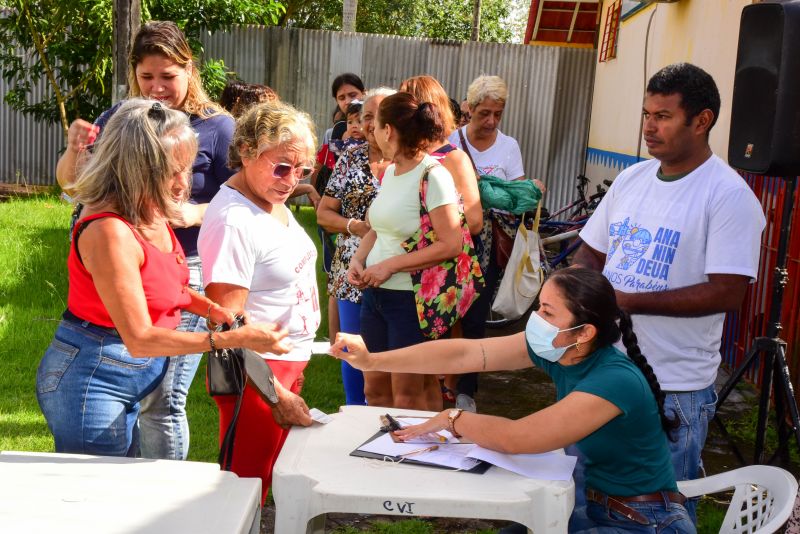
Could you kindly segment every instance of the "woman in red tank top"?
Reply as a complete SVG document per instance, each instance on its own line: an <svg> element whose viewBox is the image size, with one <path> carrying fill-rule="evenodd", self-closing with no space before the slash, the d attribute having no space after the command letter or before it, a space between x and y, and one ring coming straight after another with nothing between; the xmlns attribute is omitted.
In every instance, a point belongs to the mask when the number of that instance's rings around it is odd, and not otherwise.
<svg viewBox="0 0 800 534"><path fill-rule="evenodd" d="M248 324L233 331L214 333L176 331L182 308L217 323L233 321L234 311L220 306L188 287L189 275L182 248L167 222L178 215L180 203L186 196L198 142L186 115L150 100L132 99L122 105L108 123L90 161L81 170L75 186L75 199L86 207L75 227L68 262L70 284L67 309L37 372L37 399L55 439L56 451L108 455L130 455L136 452L134 432L141 399L155 388L166 369L166 356L201 352L216 348L246 347L256 351L287 352L286 331L271 323Z"/></svg>

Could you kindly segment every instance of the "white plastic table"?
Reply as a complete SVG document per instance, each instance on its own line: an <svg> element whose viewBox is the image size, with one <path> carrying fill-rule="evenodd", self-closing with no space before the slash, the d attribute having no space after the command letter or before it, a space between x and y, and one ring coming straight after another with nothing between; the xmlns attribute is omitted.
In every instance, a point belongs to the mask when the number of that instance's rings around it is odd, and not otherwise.
<svg viewBox="0 0 800 534"><path fill-rule="evenodd" d="M261 479L240 478L231 473L220 471L218 464L64 454L46 454L3 451L0 455L0 532L39 533L201 533L245 533L258 534L260 526Z"/></svg>
<svg viewBox="0 0 800 534"><path fill-rule="evenodd" d="M276 507L275 534L324 533L325 514L329 512L378 514L385 515L454 517L510 520L524 524L536 534L567 532L568 521L574 504L574 485L572 481L547 481L526 478L493 466L483 475L348 456L350 452L372 436L380 428L379 415L387 412L387 408L354 406L345 406L336 414L332 414L334 421L326 425L314 424L311 428L293 427L275 465L272 489ZM402 414L432 415L429 413L403 409ZM389 413L399 413L396 408Z"/></svg>

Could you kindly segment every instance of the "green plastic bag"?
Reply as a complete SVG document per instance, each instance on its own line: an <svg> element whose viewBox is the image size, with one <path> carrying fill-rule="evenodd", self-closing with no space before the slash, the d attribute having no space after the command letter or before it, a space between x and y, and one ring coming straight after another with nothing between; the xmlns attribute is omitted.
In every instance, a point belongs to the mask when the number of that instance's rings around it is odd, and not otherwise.
<svg viewBox="0 0 800 534"><path fill-rule="evenodd" d="M530 211L535 211L541 198L542 194L538 187L529 179L509 181L490 175L481 175L478 183L481 203L484 210L491 208L507 211L518 215Z"/></svg>

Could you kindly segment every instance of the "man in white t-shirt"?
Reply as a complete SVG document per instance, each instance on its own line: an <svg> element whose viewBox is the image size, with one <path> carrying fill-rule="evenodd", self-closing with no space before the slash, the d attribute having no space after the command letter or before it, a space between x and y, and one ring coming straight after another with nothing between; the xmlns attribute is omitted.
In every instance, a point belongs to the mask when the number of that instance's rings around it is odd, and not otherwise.
<svg viewBox="0 0 800 534"><path fill-rule="evenodd" d="M619 175L579 236L585 241L575 256L574 263L602 271L616 289L620 308L631 313L640 348L654 370L665 396L665 414L680 421L670 443L677 480L694 479L701 475L701 454L717 400L714 384L720 359L721 336L725 312L738 311L749 283L757 277L760 241L765 222L760 204L744 180L711 150L707 138L719 114L720 97L712 76L696 66L684 63L667 66L650 78L643 108L643 135L652 159L629 167ZM694 519L694 502L686 505Z"/></svg>

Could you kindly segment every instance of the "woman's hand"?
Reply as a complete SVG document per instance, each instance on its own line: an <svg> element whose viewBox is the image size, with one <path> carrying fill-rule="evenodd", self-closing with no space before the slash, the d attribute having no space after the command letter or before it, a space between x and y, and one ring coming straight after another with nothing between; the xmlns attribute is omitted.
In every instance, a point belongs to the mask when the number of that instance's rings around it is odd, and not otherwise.
<svg viewBox="0 0 800 534"><path fill-rule="evenodd" d="M363 279L364 268L360 260L353 257L350 261L349 267L347 273L347 279L350 284L359 289L367 287L366 283Z"/></svg>
<svg viewBox="0 0 800 534"><path fill-rule="evenodd" d="M170 221L170 225L174 228L186 228L200 225L201 223L208 205L207 203L201 204L193 204L188 202L184 202L180 205L178 216L171 220Z"/></svg>
<svg viewBox="0 0 800 534"><path fill-rule="evenodd" d="M215 325L224 324L231 325L235 321L236 315L245 315L244 310L234 310L224 307L212 302L209 307L207 319L209 323L208 325L209 329L214 328Z"/></svg>
<svg viewBox="0 0 800 534"><path fill-rule="evenodd" d="M541 181L537 179L532 179L532 180L534 184L542 193L543 195L547 190L545 184Z"/></svg>
<svg viewBox="0 0 800 534"><path fill-rule="evenodd" d="M279 400L277 404L271 405L271 412L276 423L284 429L288 428L293 425L310 426L313 421L309 414L309 409L302 397L278 385L276 380L276 391Z"/></svg>
<svg viewBox="0 0 800 534"><path fill-rule="evenodd" d="M83 151L87 146L94 143L100 130L99 126L96 126L82 119L77 119L71 123L68 132L68 148L76 153Z"/></svg>
<svg viewBox="0 0 800 534"><path fill-rule="evenodd" d="M421 424L408 426L398 431L392 433L402 441L406 441L421 437L443 430L447 429L449 425L448 410L445 410Z"/></svg>
<svg viewBox="0 0 800 534"><path fill-rule="evenodd" d="M396 271L392 269L389 264L389 260L384 260L364 270L361 276L362 279L365 284L370 287L378 287L388 280Z"/></svg>
<svg viewBox="0 0 800 534"><path fill-rule="evenodd" d="M241 346L260 353L268 352L274 354L284 354L290 352L293 348L291 342L285 339L288 334L288 330L276 324L268 323L251 323L245 325L240 328L233 331L242 338Z"/></svg>
<svg viewBox="0 0 800 534"><path fill-rule="evenodd" d="M370 370L374 359L369 352L361 336L339 332L336 336L335 343L330 346L330 354L336 358L346 361L354 367L361 370Z"/></svg>

